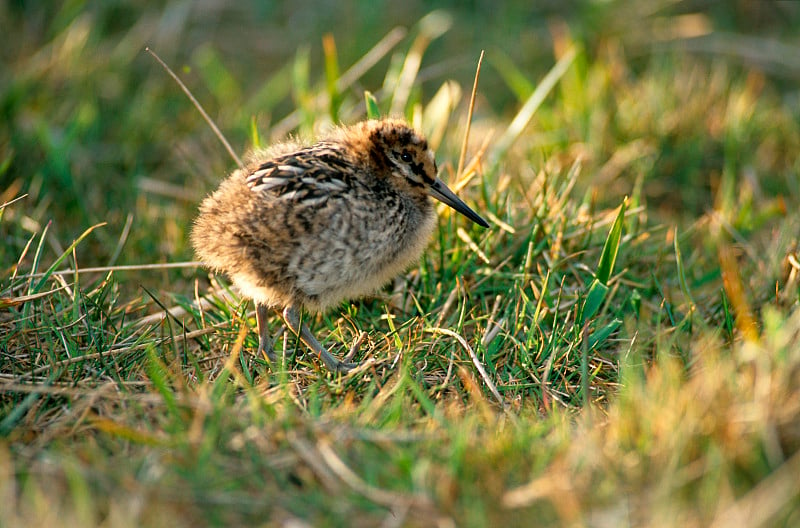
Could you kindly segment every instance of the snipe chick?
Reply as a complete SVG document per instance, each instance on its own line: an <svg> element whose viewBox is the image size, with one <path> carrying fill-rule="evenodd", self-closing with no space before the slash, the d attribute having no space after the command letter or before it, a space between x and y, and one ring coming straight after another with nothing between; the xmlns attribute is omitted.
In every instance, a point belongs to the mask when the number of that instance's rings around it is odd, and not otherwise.
<svg viewBox="0 0 800 528"><path fill-rule="evenodd" d="M471 209L438 178L434 156L424 137L399 118L364 121L348 127L336 128L314 145L286 142L252 154L244 169L236 171L202 202L192 233L192 243L199 258L213 270L226 273L241 293L255 301L260 349L274 359L266 322L269 308L281 309L287 326L322 359L328 370L343 373L356 366L336 359L317 341L300 318L300 310L323 311L344 301L370 294L418 260L434 228L436 217L432 196L484 227L489 227L485 220Z"/></svg>

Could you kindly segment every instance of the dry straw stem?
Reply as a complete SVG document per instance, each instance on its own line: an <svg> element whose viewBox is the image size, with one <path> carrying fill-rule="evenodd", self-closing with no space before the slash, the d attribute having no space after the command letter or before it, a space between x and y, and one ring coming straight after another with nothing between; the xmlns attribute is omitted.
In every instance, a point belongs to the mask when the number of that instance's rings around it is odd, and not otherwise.
<svg viewBox="0 0 800 528"><path fill-rule="evenodd" d="M60 291L69 289L67 285L63 285L48 291L34 294L18 296L16 297L0 297L0 309L2 309L21 305L28 302L49 296Z"/></svg>
<svg viewBox="0 0 800 528"><path fill-rule="evenodd" d="M29 195L27 193L10 200L5 202L2 204L0 204L0 211L1 211L6 207L11 205L23 199Z"/></svg>
<svg viewBox="0 0 800 528"><path fill-rule="evenodd" d="M150 264L122 265L91 267L54 271L49 275L66 275L78 273L96 273L115 272L170 269L189 268L198 267L203 264L199 261L187 261L183 262L165 263ZM41 277L47 274L45 271L31 274L18 276L23 279Z"/></svg>
<svg viewBox="0 0 800 528"><path fill-rule="evenodd" d="M440 333L455 338L468 353L473 363L487 386L493 395L505 410L505 403L502 397L472 348L466 340L462 336L455 332L446 328L434 327L425 330L430 333Z"/></svg>
<svg viewBox="0 0 800 528"><path fill-rule="evenodd" d="M240 169L244 169L244 165L233 149L230 144L210 117L203 108L187 87L165 62L150 48L146 46L145 51L150 54L175 81L201 114L231 156L235 161Z"/></svg>
<svg viewBox="0 0 800 528"><path fill-rule="evenodd" d="M458 181L462 178L469 138L477 90L481 69L483 59L485 54L484 50L482 50L479 57L476 69L466 122L465 131L456 174L456 180Z"/></svg>

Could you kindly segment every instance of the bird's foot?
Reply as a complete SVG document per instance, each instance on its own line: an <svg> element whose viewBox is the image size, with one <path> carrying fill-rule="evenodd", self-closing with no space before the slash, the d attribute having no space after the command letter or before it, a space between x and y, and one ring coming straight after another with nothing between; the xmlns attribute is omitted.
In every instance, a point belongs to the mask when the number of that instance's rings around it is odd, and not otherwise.
<svg viewBox="0 0 800 528"><path fill-rule="evenodd" d="M336 358L328 352L326 348L315 338L306 325L302 322L296 309L290 306L284 309L283 316L288 328L298 336L322 361L325 365L327 369L333 373L340 373L345 374L355 368L358 364L343 361Z"/></svg>

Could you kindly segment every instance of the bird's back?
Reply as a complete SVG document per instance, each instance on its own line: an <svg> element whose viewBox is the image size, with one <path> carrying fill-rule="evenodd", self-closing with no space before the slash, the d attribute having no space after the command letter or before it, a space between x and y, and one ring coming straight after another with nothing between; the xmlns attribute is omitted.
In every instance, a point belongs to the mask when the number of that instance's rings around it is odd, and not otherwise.
<svg viewBox="0 0 800 528"><path fill-rule="evenodd" d="M393 187L387 179L373 173L369 164L349 151L346 144L329 141L251 162L246 169L237 171L221 184L220 188L203 202L192 235L192 241L199 257L211 267L228 274L242 293L262 304L276 306L299 305L312 310L323 310L344 300L369 294L413 263L424 249L435 222L434 208L428 200L409 196Z"/></svg>

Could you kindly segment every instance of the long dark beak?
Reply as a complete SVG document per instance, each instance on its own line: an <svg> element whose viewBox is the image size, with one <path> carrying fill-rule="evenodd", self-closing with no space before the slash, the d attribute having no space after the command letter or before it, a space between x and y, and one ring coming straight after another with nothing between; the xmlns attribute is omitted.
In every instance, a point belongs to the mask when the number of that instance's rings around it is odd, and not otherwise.
<svg viewBox="0 0 800 528"><path fill-rule="evenodd" d="M429 194L468 218L477 224L485 228L490 226L487 222L467 205L450 190L441 179L437 178L430 187Z"/></svg>

